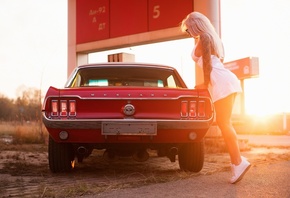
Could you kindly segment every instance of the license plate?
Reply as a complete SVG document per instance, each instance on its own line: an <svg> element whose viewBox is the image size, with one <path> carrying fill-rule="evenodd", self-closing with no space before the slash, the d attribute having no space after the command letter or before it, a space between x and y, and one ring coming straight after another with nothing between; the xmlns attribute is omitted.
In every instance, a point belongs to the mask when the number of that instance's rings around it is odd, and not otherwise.
<svg viewBox="0 0 290 198"><path fill-rule="evenodd" d="M105 135L157 135L157 123L155 122L145 122L147 123L141 122L103 122L102 125L102 134Z"/></svg>

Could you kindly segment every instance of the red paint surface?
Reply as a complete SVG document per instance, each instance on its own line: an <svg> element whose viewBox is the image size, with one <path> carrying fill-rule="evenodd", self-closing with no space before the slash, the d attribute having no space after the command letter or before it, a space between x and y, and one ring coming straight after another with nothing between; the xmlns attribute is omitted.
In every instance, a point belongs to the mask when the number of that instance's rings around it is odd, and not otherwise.
<svg viewBox="0 0 290 198"><path fill-rule="evenodd" d="M147 0L111 0L110 3L110 37L116 37L134 34L138 33L145 32L148 30L147 9Z"/></svg>
<svg viewBox="0 0 290 198"><path fill-rule="evenodd" d="M149 31L175 27L179 26L181 22L186 16L188 14L193 11L193 1L191 0L177 0L179 1L173 0L148 0L149 5L148 8L149 18L148 16L149 22Z"/></svg>
<svg viewBox="0 0 290 198"><path fill-rule="evenodd" d="M179 26L183 18L189 13L193 11L193 0L112 0L77 0L76 17L76 34L76 43L78 44L96 41L123 36L130 35Z"/></svg>
<svg viewBox="0 0 290 198"><path fill-rule="evenodd" d="M76 33L77 41L76 39L77 44L89 42L98 40L107 39L109 38L109 0L77 0L76 19L76 29L77 27Z"/></svg>

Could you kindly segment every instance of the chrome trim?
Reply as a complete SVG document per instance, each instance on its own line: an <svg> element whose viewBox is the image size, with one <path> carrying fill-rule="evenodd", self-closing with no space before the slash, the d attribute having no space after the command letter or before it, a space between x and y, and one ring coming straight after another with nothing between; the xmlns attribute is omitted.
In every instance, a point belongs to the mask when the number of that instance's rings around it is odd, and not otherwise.
<svg viewBox="0 0 290 198"><path fill-rule="evenodd" d="M140 97L133 97L135 98L129 97L125 97L119 98L115 97L81 97L78 95L52 95L45 98L45 102L48 98L60 98L65 97L67 98L72 97L81 99L92 100L96 99L99 100L126 100L130 99L130 100L134 99L138 100L142 100L146 99L151 100L177 100L184 97L201 98L205 98L211 100L208 97L204 96L204 97L196 95L181 95L177 97L172 97L164 98L164 96L162 97L155 97L151 95L147 97L142 96L142 98ZM105 95L107 96L107 94L103 94ZM155 98L152 98L153 97Z"/></svg>
<svg viewBox="0 0 290 198"><path fill-rule="evenodd" d="M130 116L134 114L135 113L135 109L134 105L130 104L126 104L123 109L123 113L127 116Z"/></svg>
<svg viewBox="0 0 290 198"><path fill-rule="evenodd" d="M134 123L135 122L151 122L153 121L157 123L157 128L160 129L181 129L179 130L185 129L189 129L193 130L198 129L205 129L210 127L212 122L213 122L213 116L206 120L165 120L159 119L155 120L151 119L50 119L46 117L44 112L43 111L42 116L43 122L45 126L49 128L70 129L101 129L102 123L105 122L126 122L126 123L130 122Z"/></svg>

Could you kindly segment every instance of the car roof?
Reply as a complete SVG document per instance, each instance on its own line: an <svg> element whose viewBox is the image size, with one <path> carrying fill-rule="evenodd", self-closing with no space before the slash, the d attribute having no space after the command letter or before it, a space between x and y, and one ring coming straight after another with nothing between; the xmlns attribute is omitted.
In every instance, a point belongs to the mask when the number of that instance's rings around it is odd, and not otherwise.
<svg viewBox="0 0 290 198"><path fill-rule="evenodd" d="M105 62L103 63L98 63L82 65L78 66L77 69L87 68L92 67L110 67L114 66L121 67L142 67L155 68L168 69L175 70L175 68L171 66L159 64L149 63L125 62Z"/></svg>

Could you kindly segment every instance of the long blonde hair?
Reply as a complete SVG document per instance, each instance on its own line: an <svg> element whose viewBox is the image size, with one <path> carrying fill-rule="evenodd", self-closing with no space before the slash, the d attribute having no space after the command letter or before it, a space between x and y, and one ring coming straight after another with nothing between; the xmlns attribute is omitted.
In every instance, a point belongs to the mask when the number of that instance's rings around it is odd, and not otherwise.
<svg viewBox="0 0 290 198"><path fill-rule="evenodd" d="M222 42L219 36L216 32L213 26L209 20L206 16L198 12L193 12L189 14L188 14L186 18L182 21L181 25L181 29L183 32L187 32L192 36L194 37L199 36L200 38L203 64L204 82L205 85L208 85L210 81L210 75L212 70L212 66L211 55L215 55L219 58L223 60L224 58L224 51Z"/></svg>
<svg viewBox="0 0 290 198"><path fill-rule="evenodd" d="M204 15L198 12L193 12L189 14L188 14L186 18L182 21L181 26L181 30L184 32L188 31L194 36L200 36L200 35L205 33L209 35L210 37L210 42L211 46L214 51L213 53L219 58L222 59L224 58L224 50L222 42L220 38L215 29L208 18Z"/></svg>

